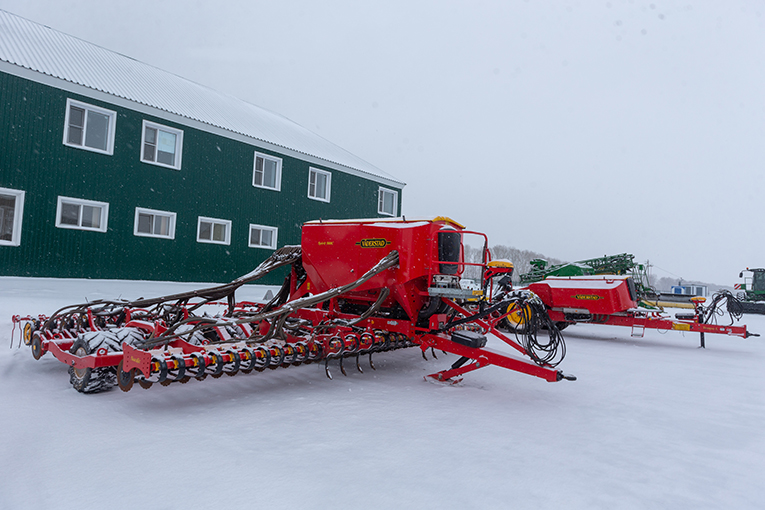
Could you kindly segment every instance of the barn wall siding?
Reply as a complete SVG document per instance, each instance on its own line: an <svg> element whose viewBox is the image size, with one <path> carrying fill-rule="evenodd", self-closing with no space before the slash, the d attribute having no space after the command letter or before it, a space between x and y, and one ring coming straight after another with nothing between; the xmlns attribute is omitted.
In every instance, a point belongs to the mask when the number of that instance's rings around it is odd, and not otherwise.
<svg viewBox="0 0 765 510"><path fill-rule="evenodd" d="M249 271L271 254L272 250L248 247L249 223L278 227L278 246L300 244L300 226L305 221L322 218L376 217L379 183L270 150L175 123L5 73L0 75L0 187L26 191L21 246L0 246L0 274L18 276L136 279L221 282ZM109 156L63 145L66 102L69 98L117 112L114 154ZM140 162L142 120L184 130L181 171ZM108 229L106 233L57 228L55 215L58 195L109 203ZM134 236L135 207L178 213L174 240ZM281 192L252 187L254 151L276 156L283 159ZM196 242L197 216L232 220L230 246ZM309 167L332 172L331 203L325 203L307 198ZM280 283L278 274L264 283Z"/></svg>

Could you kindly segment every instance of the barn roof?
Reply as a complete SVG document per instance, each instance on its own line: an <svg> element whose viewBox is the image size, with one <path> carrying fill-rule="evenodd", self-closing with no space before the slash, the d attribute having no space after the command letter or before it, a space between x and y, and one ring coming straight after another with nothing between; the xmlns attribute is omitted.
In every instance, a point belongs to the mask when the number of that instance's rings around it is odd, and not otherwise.
<svg viewBox="0 0 765 510"><path fill-rule="evenodd" d="M299 156L318 159L317 163L392 185L404 185L400 181L376 167L283 116L136 60L7 12L0 9L0 69L9 70L3 62L27 71L24 75L35 79L37 72L41 81L51 78L65 81L69 86L81 87L102 93L131 103L170 114L177 122L211 127L213 131L238 138L250 139L254 144L270 146L276 150L285 149Z"/></svg>

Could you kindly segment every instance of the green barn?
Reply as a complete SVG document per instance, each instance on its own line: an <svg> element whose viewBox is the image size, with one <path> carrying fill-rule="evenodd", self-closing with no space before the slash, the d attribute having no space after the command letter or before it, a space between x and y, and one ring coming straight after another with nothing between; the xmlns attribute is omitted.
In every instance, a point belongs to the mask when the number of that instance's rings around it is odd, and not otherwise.
<svg viewBox="0 0 765 510"><path fill-rule="evenodd" d="M284 117L145 64L0 10L0 275L21 276L225 282L251 270L280 246L299 244L301 223L315 219L370 218L400 215L402 190L404 183Z"/></svg>

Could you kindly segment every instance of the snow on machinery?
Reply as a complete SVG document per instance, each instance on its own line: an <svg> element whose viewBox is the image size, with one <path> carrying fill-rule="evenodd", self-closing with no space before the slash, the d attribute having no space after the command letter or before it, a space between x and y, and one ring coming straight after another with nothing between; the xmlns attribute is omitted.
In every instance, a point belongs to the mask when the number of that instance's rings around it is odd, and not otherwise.
<svg viewBox="0 0 765 510"><path fill-rule="evenodd" d="M493 279L512 269L490 261L486 235L468 230L450 219L441 217L427 220L383 219L309 222L303 225L301 246L281 248L255 270L226 285L151 299L99 301L65 307L50 316L13 316L14 326L21 323L22 337L37 360L48 352L69 366L70 383L81 393L103 391L117 384L125 392L137 382L143 387L213 377L322 362L330 379L329 361L336 358L344 375L343 359L353 357L360 372L359 356L368 354L371 368L373 353L417 345L424 352L437 349L461 356L450 368L427 376L434 379L452 381L463 374L492 364L552 381L574 378L555 368L565 355L565 344L539 301L530 293L512 293L491 301ZM280 292L267 304L236 303L235 290L283 266L291 266ZM495 328L508 312L520 306L548 325L552 333L540 342L532 330L513 339ZM479 236L484 242L484 260L481 264L464 263L463 236ZM481 266L486 291L461 289L458 280L467 265ZM520 357L485 348L489 332L519 353ZM202 310L223 300L226 313L216 317L207 316Z"/></svg>

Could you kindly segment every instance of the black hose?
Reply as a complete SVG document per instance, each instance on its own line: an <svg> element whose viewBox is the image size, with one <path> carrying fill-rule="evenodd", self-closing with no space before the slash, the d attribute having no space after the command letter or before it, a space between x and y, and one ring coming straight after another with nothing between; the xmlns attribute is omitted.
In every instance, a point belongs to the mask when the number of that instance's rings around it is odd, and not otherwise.
<svg viewBox="0 0 765 510"><path fill-rule="evenodd" d="M744 312L743 305L740 300L735 297L730 291L722 290L713 295L711 303L702 309L702 323L717 323L717 317L724 316L727 312L731 320L730 325L742 318ZM723 311L722 304L723 300L725 299L726 307Z"/></svg>
<svg viewBox="0 0 765 510"><path fill-rule="evenodd" d="M535 295L533 298L519 301L521 318L526 326L520 333L516 330L516 337L533 361L539 365L557 366L565 357L566 351L565 342L562 334L554 321L550 319L545 306ZM538 341L537 332L541 329L548 330L549 341L545 343Z"/></svg>

